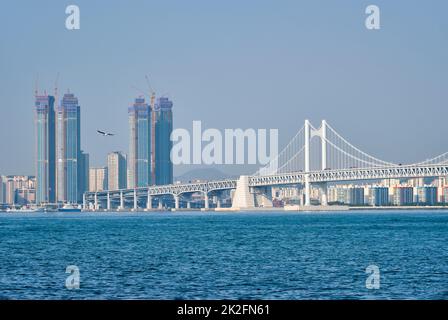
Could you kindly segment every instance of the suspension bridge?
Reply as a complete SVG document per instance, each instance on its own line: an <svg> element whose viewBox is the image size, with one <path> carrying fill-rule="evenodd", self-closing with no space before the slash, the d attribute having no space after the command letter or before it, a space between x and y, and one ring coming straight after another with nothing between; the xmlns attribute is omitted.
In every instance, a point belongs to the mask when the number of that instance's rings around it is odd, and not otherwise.
<svg viewBox="0 0 448 320"><path fill-rule="evenodd" d="M318 187L322 196L321 205L327 206L327 184L348 181L361 181L408 178L441 177L448 177L448 152L414 164L404 164L385 161L371 155L354 146L338 133L323 119L320 128L316 128L306 119L304 124L281 152L266 165L253 174L240 176L239 180L235 179L153 186L130 189L114 190L107 190L99 192L88 192L84 194L83 208L86 210L90 208L96 209L103 208L111 210L114 204L124 210L130 201L132 210L138 210L140 205L144 201L146 209L152 209L152 199L171 195L174 199L174 208L179 209L181 197L197 193L202 193L204 198L204 208L209 209L209 196L225 190L235 190L232 200L232 209L246 209L256 207L267 207L272 206L272 187L297 187L303 191L305 206L311 206L310 195L312 187ZM220 203L218 198L218 208Z"/></svg>

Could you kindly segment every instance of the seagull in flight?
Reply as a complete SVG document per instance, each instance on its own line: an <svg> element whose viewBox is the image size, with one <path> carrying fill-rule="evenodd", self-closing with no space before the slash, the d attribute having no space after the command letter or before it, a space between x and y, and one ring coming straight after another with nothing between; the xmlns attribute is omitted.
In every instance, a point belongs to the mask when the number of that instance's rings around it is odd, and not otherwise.
<svg viewBox="0 0 448 320"><path fill-rule="evenodd" d="M106 132L98 130L97 130L97 133L104 136L115 136L113 135L115 134Z"/></svg>

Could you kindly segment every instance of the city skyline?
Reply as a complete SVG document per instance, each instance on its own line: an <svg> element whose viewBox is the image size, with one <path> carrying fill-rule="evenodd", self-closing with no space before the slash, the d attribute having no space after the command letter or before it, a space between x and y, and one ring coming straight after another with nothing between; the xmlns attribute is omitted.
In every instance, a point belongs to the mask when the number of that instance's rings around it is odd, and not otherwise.
<svg viewBox="0 0 448 320"><path fill-rule="evenodd" d="M428 6L413 2L404 7L399 4L382 1L376 2L382 11L382 28L376 32L367 31L364 26L364 3L341 6L330 3L324 6L307 3L286 2L281 5L267 1L257 2L256 16L251 14L252 4L238 4L239 11L232 10L236 3L212 4L196 1L187 5L180 2L175 5L142 3L131 7L116 4L105 7L99 4L79 1L82 23L81 30L67 31L64 26L64 5L52 3L46 10L33 3L23 6L13 3L6 4L0 19L7 46L2 47L2 75L0 79L0 93L6 106L0 110L2 119L8 119L0 129L1 136L8 136L13 130L12 124L21 123L20 134L15 136L15 144L11 146L0 140L0 148L10 151L0 159L0 174L34 174L32 131L32 116L26 112L32 102L32 92L36 78L39 73L39 87L51 87L59 71L61 75L60 87L70 87L82 101L84 130L81 136L93 166L105 165L106 154L112 150L127 151L127 125L123 108L138 92L130 87L134 85L147 92L143 74L147 74L158 95L168 93L176 102L176 127L190 128L193 120L202 120L208 127L279 128L281 147L289 140L298 124L305 118L316 119L324 116L354 140L354 144L381 158L396 162L416 162L445 151L444 142L447 94L445 90L447 67L443 60L447 54L445 13L447 4L439 0ZM114 139L104 140L94 134L98 127L118 133ZM222 166L221 170L230 173L251 172L246 166ZM28 29L20 24L25 18L42 37L31 36ZM177 174L190 170L196 166L177 167ZM130 53L128 47L138 43L139 49ZM148 41L139 37L142 31L148 34ZM418 26L413 26L411 21L419 21ZM273 116L273 110L283 110ZM54 51L65 52L55 56ZM426 116L428 121L418 121Z"/></svg>
<svg viewBox="0 0 448 320"><path fill-rule="evenodd" d="M36 204L53 203L82 203L84 192L89 191L101 191L107 189L139 188L157 184L169 184L173 182L173 166L170 156L172 144L170 138L173 128L173 102L165 97L159 97L155 103L155 94L151 100L152 106L146 103L143 97L139 96L128 109L129 131L129 160L125 153L110 151L107 156L107 166L98 168L90 166L90 155L82 150L81 137L81 109L77 97L69 91L65 93L58 105L58 86L54 90L54 97L45 90L41 95L37 87L35 91L35 103L33 111L35 115L36 185ZM102 134L106 137L115 135L113 134Z"/></svg>

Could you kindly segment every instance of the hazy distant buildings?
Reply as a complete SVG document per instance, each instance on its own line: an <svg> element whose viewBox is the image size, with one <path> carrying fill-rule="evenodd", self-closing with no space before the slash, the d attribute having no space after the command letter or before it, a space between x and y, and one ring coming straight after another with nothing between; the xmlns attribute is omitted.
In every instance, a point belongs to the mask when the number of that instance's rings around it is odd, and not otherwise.
<svg viewBox="0 0 448 320"><path fill-rule="evenodd" d="M36 199L37 203L54 203L56 199L56 169L55 162L56 156L55 135L55 119L54 104L55 100L53 96L45 95L40 96L36 94L35 107L35 122L36 132L35 136L36 142L36 177L37 181L36 190Z"/></svg>
<svg viewBox="0 0 448 320"><path fill-rule="evenodd" d="M107 157L108 179L108 190L112 190L125 189L127 184L127 172L126 157L123 153L119 152L110 152Z"/></svg>
<svg viewBox="0 0 448 320"><path fill-rule="evenodd" d="M448 203L448 186L442 188L443 201L444 203Z"/></svg>
<svg viewBox="0 0 448 320"><path fill-rule="evenodd" d="M172 146L172 142L170 138L173 128L173 115L172 111L173 103L167 97L162 97L157 100L154 109L154 115L155 135L154 140L155 146L154 151L155 149L155 184L160 185L173 183L173 166L170 155Z"/></svg>
<svg viewBox="0 0 448 320"><path fill-rule="evenodd" d="M371 188L370 189L370 204L374 206L385 206L389 205L389 188L387 187L375 186Z"/></svg>
<svg viewBox="0 0 448 320"><path fill-rule="evenodd" d="M416 201L418 204L425 205L433 205L437 204L437 187L433 186L422 186L416 188Z"/></svg>
<svg viewBox="0 0 448 320"><path fill-rule="evenodd" d="M135 98L134 104L128 108L128 112L130 131L130 133L128 167L128 188L143 187L151 184L151 109L150 105L146 103L143 97Z"/></svg>
<svg viewBox="0 0 448 320"><path fill-rule="evenodd" d="M414 202L414 188L410 186L397 186L392 188L392 200L393 204L399 206L403 206L412 205Z"/></svg>
<svg viewBox="0 0 448 320"><path fill-rule="evenodd" d="M107 167L100 167L96 168L90 168L89 173L89 191L92 192L96 192L100 191L107 190L108 184L107 180L108 178Z"/></svg>
<svg viewBox="0 0 448 320"><path fill-rule="evenodd" d="M5 202L5 193L4 195L5 188L4 179L1 175L0 178L0 204L4 204Z"/></svg>
<svg viewBox="0 0 448 320"><path fill-rule="evenodd" d="M24 205L34 203L36 199L36 180L34 176L2 176L0 179L0 203L11 205Z"/></svg>
<svg viewBox="0 0 448 320"><path fill-rule="evenodd" d="M348 203L349 205L358 206L362 206L365 204L364 199L364 188L360 187L350 187L348 191L348 198L349 202Z"/></svg>
<svg viewBox="0 0 448 320"><path fill-rule="evenodd" d="M79 197L78 202L80 203L82 202L83 194L88 191L89 191L89 167L90 163L89 154L81 150L79 158L78 175L78 185Z"/></svg>
<svg viewBox="0 0 448 320"><path fill-rule="evenodd" d="M57 200L61 202L77 203L81 198L81 191L78 185L79 181L78 172L80 173L79 166L81 162L80 156L81 152L80 117L80 107L78 104L78 100L72 93L65 93L60 105L57 110L57 188Z"/></svg>
<svg viewBox="0 0 448 320"><path fill-rule="evenodd" d="M328 202L335 202L341 204L357 206L362 206L365 204L364 193L364 188L350 185L348 186L333 186L328 189Z"/></svg>

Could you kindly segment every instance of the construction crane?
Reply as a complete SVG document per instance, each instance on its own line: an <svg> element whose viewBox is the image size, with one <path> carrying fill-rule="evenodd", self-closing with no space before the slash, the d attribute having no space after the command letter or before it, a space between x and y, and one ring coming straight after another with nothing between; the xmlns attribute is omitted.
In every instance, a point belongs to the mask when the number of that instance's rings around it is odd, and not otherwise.
<svg viewBox="0 0 448 320"><path fill-rule="evenodd" d="M55 104L55 105L56 110L58 106L58 89L59 75L60 75L58 71L55 81L54 88Z"/></svg>
<svg viewBox="0 0 448 320"><path fill-rule="evenodd" d="M145 77L150 94L150 104L152 109L154 109L155 99L155 92L152 88L150 84L149 78L148 75L145 75Z"/></svg>
<svg viewBox="0 0 448 320"><path fill-rule="evenodd" d="M132 88L139 92L143 95L147 96L147 97L151 98L151 96L147 93L133 85L131 85L131 89Z"/></svg>
<svg viewBox="0 0 448 320"><path fill-rule="evenodd" d="M39 75L37 72L35 82L35 90L34 94L35 92L35 97L39 96L38 95L39 87L38 89Z"/></svg>

